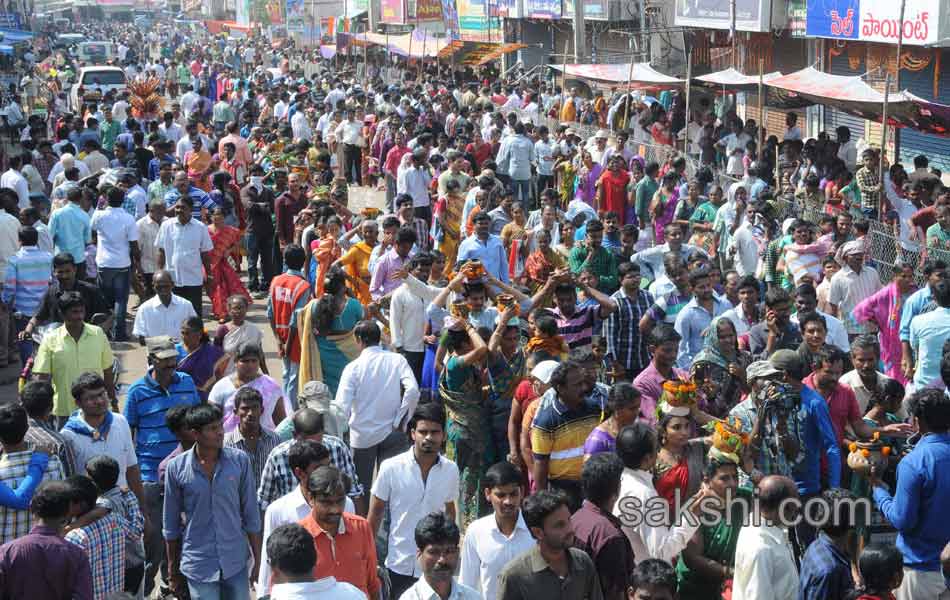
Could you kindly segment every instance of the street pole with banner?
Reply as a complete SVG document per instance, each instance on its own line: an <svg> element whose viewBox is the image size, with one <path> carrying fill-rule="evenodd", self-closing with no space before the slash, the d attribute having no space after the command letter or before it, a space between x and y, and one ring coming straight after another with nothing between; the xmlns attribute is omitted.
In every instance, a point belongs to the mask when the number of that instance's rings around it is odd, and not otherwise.
<svg viewBox="0 0 950 600"><path fill-rule="evenodd" d="M883 64L885 69L884 98L882 110L882 121L881 148L879 160L879 178L882 188L878 195L878 218L883 219L883 215L885 203L885 196L883 192L884 170L888 124L888 111L890 80L890 73L885 60ZM898 24L898 35L896 65L896 78L899 86L901 63L901 56L903 40L903 27L906 5L906 0L901 0ZM899 156L895 156L895 162L899 161ZM895 152L898 150L895 145Z"/></svg>
<svg viewBox="0 0 950 600"><path fill-rule="evenodd" d="M687 54L687 65L685 91L686 127L683 128L686 133L684 137L684 144L683 148L684 154L688 156L689 152L689 139L688 126L690 122L690 94L692 70L693 49L692 51L692 44Z"/></svg>
<svg viewBox="0 0 950 600"><path fill-rule="evenodd" d="M759 75L758 88L758 113L760 121L758 125L758 155L761 156L764 149L765 120L764 109L764 59L759 58L758 64Z"/></svg>

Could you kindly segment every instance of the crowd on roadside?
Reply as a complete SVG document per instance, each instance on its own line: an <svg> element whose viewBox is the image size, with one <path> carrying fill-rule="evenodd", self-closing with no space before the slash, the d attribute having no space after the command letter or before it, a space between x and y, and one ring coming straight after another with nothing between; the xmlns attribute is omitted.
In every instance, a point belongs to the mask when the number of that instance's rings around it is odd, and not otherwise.
<svg viewBox="0 0 950 600"><path fill-rule="evenodd" d="M950 527L939 513L950 498L950 351L950 277L940 252L950 249L950 194L924 156L881 172L874 149L858 149L846 128L805 141L794 119L758 153L756 125L724 101L687 108L681 95L581 98L553 82L500 80L490 67L443 72L422 66L386 82L392 71L250 36L241 40L158 25L147 30L87 24L83 32L113 40L129 81L154 80L158 103L127 92L83 90L83 105L70 113L62 86L82 65L37 37L25 78L56 74L41 91L22 85L20 134L0 179L0 365L22 368L19 394L0 406L0 597L23 598L369 598L373 600L574 598L637 599L949 599ZM893 225L901 244L892 277L884 282L868 252L869 218ZM117 390L113 343L140 345L150 369L122 393ZM701 168L688 172L688 157L672 151L662 162L638 155L641 146L685 139ZM794 508L831 507L840 519L797 519ZM267 372L265 335L277 340L281 372ZM254 302L266 304L268 332L247 317ZM385 198L382 209L352 202L375 191ZM743 523L741 510L755 496L757 520ZM577 133L584 124L604 128L585 141ZM28 114L46 95L47 117Z"/></svg>

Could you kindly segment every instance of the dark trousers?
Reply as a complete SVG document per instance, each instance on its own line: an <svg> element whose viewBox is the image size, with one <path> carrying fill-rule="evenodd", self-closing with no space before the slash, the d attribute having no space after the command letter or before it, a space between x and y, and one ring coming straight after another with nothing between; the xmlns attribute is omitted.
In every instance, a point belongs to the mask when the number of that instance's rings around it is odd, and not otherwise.
<svg viewBox="0 0 950 600"><path fill-rule="evenodd" d="M406 359L415 376L417 383L421 389L422 383L422 375L425 356L425 352L415 352L403 350L400 352Z"/></svg>
<svg viewBox="0 0 950 600"><path fill-rule="evenodd" d="M76 279L85 281L87 279L86 274L86 265L85 261L81 261L83 262L75 263L76 271Z"/></svg>
<svg viewBox="0 0 950 600"><path fill-rule="evenodd" d="M252 288L256 287L263 290L269 289L270 282L274 275L273 256L274 236L258 237L253 233L249 233L247 242L248 254L248 268L249 284ZM260 280L259 277L258 262L260 262Z"/></svg>
<svg viewBox="0 0 950 600"><path fill-rule="evenodd" d="M414 217L422 219L426 221L427 225L431 225L432 217L431 206L425 206L421 207L414 207Z"/></svg>
<svg viewBox="0 0 950 600"><path fill-rule="evenodd" d="M161 569L163 581L167 579L167 570L165 562L165 546L160 527L152 527L150 534L144 541L146 557L146 562L144 566L145 586L145 596L149 596L154 586L156 576ZM163 486L156 482L143 482L143 486L145 505L142 509L143 513L147 514L153 524L162 522L164 491Z"/></svg>
<svg viewBox="0 0 950 600"><path fill-rule="evenodd" d="M417 580L417 578L396 573L390 569L387 569L391 585L389 597L390 600L398 600Z"/></svg>
<svg viewBox="0 0 950 600"><path fill-rule="evenodd" d="M393 431L381 443L365 448L353 448L353 461L357 476L363 487L363 495L367 506L369 502L370 490L374 472L383 461L403 452L411 445L405 431Z"/></svg>
<svg viewBox="0 0 950 600"><path fill-rule="evenodd" d="M122 341L126 339L126 320L129 294L130 290L130 268L119 269L115 268L98 268L98 285L108 305L112 308L114 316L112 336L115 341Z"/></svg>
<svg viewBox="0 0 950 600"><path fill-rule="evenodd" d="M349 184L362 185L361 170L361 147L350 144L344 144L343 150L344 168L344 174Z"/></svg>
<svg viewBox="0 0 950 600"><path fill-rule="evenodd" d="M145 567L143 563L133 567L127 567L125 570L125 576L126 580L124 590L125 592L134 596L138 591L143 579Z"/></svg>
<svg viewBox="0 0 950 600"><path fill-rule="evenodd" d="M200 286L185 286L173 287L173 293L189 301L195 309L197 316L202 317L202 303L203 287L199 285Z"/></svg>

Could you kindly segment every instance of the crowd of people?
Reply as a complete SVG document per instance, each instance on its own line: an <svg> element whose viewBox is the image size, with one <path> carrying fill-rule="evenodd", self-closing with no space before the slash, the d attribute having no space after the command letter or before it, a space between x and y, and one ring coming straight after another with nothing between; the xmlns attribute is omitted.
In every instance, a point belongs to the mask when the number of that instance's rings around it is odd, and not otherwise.
<svg viewBox="0 0 950 600"><path fill-rule="evenodd" d="M82 64L40 35L22 67L47 86L22 85L20 132L0 178L0 365L22 368L19 392L0 405L0 598L115 598L455 600L584 599L929 600L950 598L950 525L940 514L950 499L950 276L942 253L950 249L950 194L924 157L885 168L872 148L860 150L846 128L805 141L794 117L757 153L757 128L723 99L686 108L682 94L582 98L550 81L502 81L492 69L440 71L343 61L253 35L241 40L158 25L147 31L87 24L83 32L113 40L129 81L154 80L162 100L154 111L130 92L84 90L72 113L61 90ZM120 390L113 343L148 354L148 372ZM873 222L894 228L896 265L875 264L868 237ZM269 370L263 346L275 340L281 370ZM355 207L356 191L383 204ZM256 305L266 308L266 325L248 313ZM586 141L577 133L587 126L604 127ZM48 117L28 113L46 98ZM663 161L642 148L664 146Z"/></svg>

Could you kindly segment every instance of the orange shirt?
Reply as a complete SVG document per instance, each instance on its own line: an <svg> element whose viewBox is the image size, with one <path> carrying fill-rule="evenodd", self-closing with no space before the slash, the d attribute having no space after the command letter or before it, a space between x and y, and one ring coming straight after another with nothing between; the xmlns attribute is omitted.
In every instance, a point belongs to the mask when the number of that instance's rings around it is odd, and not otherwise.
<svg viewBox="0 0 950 600"><path fill-rule="evenodd" d="M311 512L299 522L313 537L318 556L314 577L318 579L333 576L339 581L349 583L360 589L369 598L378 598L381 584L377 574L377 556L374 537L367 519L348 513L343 513L340 529L335 536L330 536L316 523Z"/></svg>

